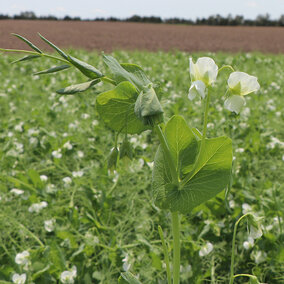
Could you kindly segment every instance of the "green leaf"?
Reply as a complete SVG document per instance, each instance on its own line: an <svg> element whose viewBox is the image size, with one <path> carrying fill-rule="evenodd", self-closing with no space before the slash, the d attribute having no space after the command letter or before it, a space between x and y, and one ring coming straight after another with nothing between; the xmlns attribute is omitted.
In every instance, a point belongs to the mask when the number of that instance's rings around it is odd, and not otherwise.
<svg viewBox="0 0 284 284"><path fill-rule="evenodd" d="M33 49L37 52L40 53L42 53L42 51L32 43L28 40L22 36L14 33L11 34L17 37L23 41L27 44Z"/></svg>
<svg viewBox="0 0 284 284"><path fill-rule="evenodd" d="M198 155L198 149L197 142L199 145L201 140L197 141L192 131L185 125L185 121L180 116L175 116L167 123L165 131L165 136L178 171L181 182L184 174L190 173L191 177L183 187L173 185L172 182L169 168L165 160L163 150L159 147L156 154L153 175L153 186L155 201L158 206L164 209L169 209L172 211L178 211L185 214L191 211L192 209L215 196L227 186L230 178L232 162L232 141L227 137L220 137L205 140L204 150L200 155L198 161L195 161Z"/></svg>
<svg viewBox="0 0 284 284"><path fill-rule="evenodd" d="M78 84L69 86L58 90L56 92L59 94L63 95L74 94L79 92L83 92L87 90L96 84L100 82L100 79L97 79L83 83Z"/></svg>
<svg viewBox="0 0 284 284"><path fill-rule="evenodd" d="M119 83L123 81L128 81L132 83L134 85L140 90L142 90L144 86L146 86L150 83L151 83L143 71L142 68L137 65L133 64L120 64L114 57L105 55L103 53L103 59L105 63L110 69L114 76L115 81Z"/></svg>
<svg viewBox="0 0 284 284"><path fill-rule="evenodd" d="M65 59L69 61L68 57L69 56L65 53L55 45L48 40L39 33L38 34L43 41L44 41L54 49L58 52L59 56L60 55Z"/></svg>
<svg viewBox="0 0 284 284"><path fill-rule="evenodd" d="M40 176L37 171L33 170L34 169L29 169L28 172L28 174L33 183L35 187L42 188L43 184L40 178Z"/></svg>
<svg viewBox="0 0 284 284"><path fill-rule="evenodd" d="M132 273L128 272L123 272L125 273L121 273L121 276L118 282L118 283L123 284L123 283L134 284L142 284Z"/></svg>
<svg viewBox="0 0 284 284"><path fill-rule="evenodd" d="M113 90L102 93L97 97L96 104L97 109L100 115L107 126L116 131L125 133L134 134L138 134L149 128L143 125L134 112L134 108L135 102L138 96L137 90L131 83L127 82L123 82L116 86Z"/></svg>
<svg viewBox="0 0 284 284"><path fill-rule="evenodd" d="M93 66L86 63L74 57L70 56L69 55L67 60L72 64L86 76L89 78L94 79L98 78L103 77L103 74Z"/></svg>
<svg viewBox="0 0 284 284"><path fill-rule="evenodd" d="M19 59L12 62L12 64L24 61L36 59L37 58L42 56L40 55L29 55L25 56Z"/></svg>
<svg viewBox="0 0 284 284"><path fill-rule="evenodd" d="M44 70L34 73L34 75L40 75L52 73L58 72L69 68L72 66L68 65L60 65L62 66L57 66Z"/></svg>
<svg viewBox="0 0 284 284"><path fill-rule="evenodd" d="M146 87L144 87L143 91L141 91L135 103L135 106L134 111L137 117L142 121L144 125L148 125L152 126L159 123L163 122L163 110L160 103L158 99L155 91L152 86L152 84L150 84Z"/></svg>
<svg viewBox="0 0 284 284"><path fill-rule="evenodd" d="M193 132L189 127L183 117L178 115L174 115L168 122L165 129L165 136L177 170L180 176L181 175L180 170L189 165L193 165L196 156L198 152L198 145L197 140Z"/></svg>

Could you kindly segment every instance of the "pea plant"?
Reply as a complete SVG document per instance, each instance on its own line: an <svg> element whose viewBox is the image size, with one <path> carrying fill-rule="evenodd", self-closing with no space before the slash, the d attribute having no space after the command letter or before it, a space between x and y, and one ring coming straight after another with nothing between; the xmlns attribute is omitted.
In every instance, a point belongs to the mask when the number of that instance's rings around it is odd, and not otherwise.
<svg viewBox="0 0 284 284"><path fill-rule="evenodd" d="M170 118L165 118L163 108L157 95L156 86L148 77L139 65L127 63L119 63L114 57L103 54L102 59L112 75L108 76L101 70L66 53L41 35L40 38L57 52L59 56L51 55L44 52L24 37L16 34L14 35L26 43L34 51L9 49L0 49L3 52L13 52L26 53L24 57L14 62L21 62L45 57L59 62L62 64L36 73L38 75L49 74L75 68L87 77L86 81L63 88L56 92L61 95L71 95L88 90L101 82L109 86L109 90L98 94L96 98L96 107L100 117L108 128L116 133L114 145L108 160L108 167L113 170L119 161L125 157L132 159L132 151L129 137L134 134L140 134L147 130L152 130L152 133L158 137L160 144L155 155L152 179L152 187L154 202L158 207L171 213L172 220L173 252L172 262L162 228L158 227L164 254L166 266L167 283L180 284L180 215L189 213L196 207L212 198L225 189L229 188L233 159L231 138L225 136L208 138L207 133L210 99L214 94L214 84L218 75L222 70L227 69L231 71L227 83L227 89L225 93L224 106L227 110L239 114L245 103L245 96L258 90L260 86L256 78L243 72L237 72L230 66L224 66L219 69L212 58L202 57L194 63L191 57L189 61L189 69L191 81L188 96L189 100L200 99L204 102L204 114L202 131L188 125L187 121L180 115L175 115ZM234 275L234 267L235 239L238 220L235 227L232 251L232 259L230 277L231 284L236 277L247 276L254 283L259 283L255 276L247 274ZM119 279L119 283L141 283L131 272L124 272ZM118 144L118 138L121 134L123 142L119 148ZM69 283L73 283L73 277Z"/></svg>

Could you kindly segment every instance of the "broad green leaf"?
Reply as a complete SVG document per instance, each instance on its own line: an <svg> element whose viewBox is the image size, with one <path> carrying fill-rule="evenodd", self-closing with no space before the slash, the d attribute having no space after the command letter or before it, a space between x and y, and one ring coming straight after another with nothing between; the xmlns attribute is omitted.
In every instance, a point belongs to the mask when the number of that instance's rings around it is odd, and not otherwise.
<svg viewBox="0 0 284 284"><path fill-rule="evenodd" d="M12 64L24 61L26 61L35 59L42 56L40 55L28 55L26 56L25 56L19 59L12 62Z"/></svg>
<svg viewBox="0 0 284 284"><path fill-rule="evenodd" d="M165 136L177 170L180 176L181 176L180 170L188 165L193 165L196 155L197 157L198 145L197 140L193 132L189 127L183 117L178 115L174 115L168 122L165 129Z"/></svg>
<svg viewBox="0 0 284 284"><path fill-rule="evenodd" d="M118 282L118 283L123 284L123 283L134 284L142 284L132 273L128 272L123 272L125 273L121 273L121 277Z"/></svg>
<svg viewBox="0 0 284 284"><path fill-rule="evenodd" d="M40 75L52 73L58 72L69 68L72 66L68 65L60 65L62 66L57 66L44 70L34 73L34 75Z"/></svg>
<svg viewBox="0 0 284 284"><path fill-rule="evenodd" d="M33 183L35 187L42 188L43 184L40 178L40 176L37 171L33 170L34 169L29 169L28 172L28 174Z"/></svg>
<svg viewBox="0 0 284 284"><path fill-rule="evenodd" d="M138 94L136 89L131 83L127 82L123 82L118 85L112 90L102 93L97 97L96 104L97 109L100 115L108 127L116 131L132 134L138 134L147 129L150 129L146 126L144 126L134 112L134 107Z"/></svg>
<svg viewBox="0 0 284 284"><path fill-rule="evenodd" d="M96 80L89 81L84 83L73 85L60 89L56 91L57 93L63 95L74 94L79 92L83 92L87 90L96 84L100 82L100 79L94 79Z"/></svg>
<svg viewBox="0 0 284 284"><path fill-rule="evenodd" d="M200 155L198 161L195 161L198 155L196 139L192 137L192 132L185 128L184 121L179 117L174 117L168 123L165 131L168 144L180 176L182 185L183 174L190 173L191 177L183 187L177 187L172 184L170 172L168 166L165 162L163 150L159 147L155 157L155 161L153 173L153 187L156 204L162 208L183 213L187 213L197 206L215 196L227 186L230 178L232 161L232 141L227 137L220 137L205 140L204 150ZM179 130L174 131L174 126L180 125ZM188 142L183 142L183 139ZM200 140L197 142L200 144Z"/></svg>
<svg viewBox="0 0 284 284"><path fill-rule="evenodd" d="M143 91L141 91L135 103L134 111L137 117L142 121L144 125L148 125L152 126L159 123L163 122L163 110L160 103L158 99L155 91L151 84L147 85L149 86L143 88Z"/></svg>
<svg viewBox="0 0 284 284"><path fill-rule="evenodd" d="M94 79L99 78L103 76L103 74L93 66L82 61L74 57L70 56L68 56L68 61L72 64L86 76L89 78Z"/></svg>
<svg viewBox="0 0 284 284"><path fill-rule="evenodd" d="M103 53L103 59L105 63L110 69L114 76L114 79L119 83L123 81L128 81L132 83L134 85L140 90L142 90L144 86L146 86L150 83L151 83L144 73L142 69L142 68L137 65L131 64L123 64L121 65L114 57L105 55Z"/></svg>
<svg viewBox="0 0 284 284"><path fill-rule="evenodd" d="M65 258L62 251L60 247L56 242L57 241L53 241L49 249L47 257L48 257L50 263L52 263L56 270L61 271L63 271L65 268Z"/></svg>
<svg viewBox="0 0 284 284"><path fill-rule="evenodd" d="M44 41L54 49L58 52L58 54L62 56L65 59L69 61L68 59L68 55L65 53L55 45L48 40L39 33L38 34L43 41Z"/></svg>
<svg viewBox="0 0 284 284"><path fill-rule="evenodd" d="M25 42L27 44L33 49L37 52L40 53L42 53L42 51L32 43L28 40L22 36L14 33L11 34L13 35Z"/></svg>

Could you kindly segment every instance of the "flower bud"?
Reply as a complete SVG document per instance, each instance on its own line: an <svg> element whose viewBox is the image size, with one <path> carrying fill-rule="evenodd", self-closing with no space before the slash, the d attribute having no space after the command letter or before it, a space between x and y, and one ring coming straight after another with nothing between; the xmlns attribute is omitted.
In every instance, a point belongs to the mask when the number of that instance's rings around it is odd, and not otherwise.
<svg viewBox="0 0 284 284"><path fill-rule="evenodd" d="M148 85L148 86L144 88L142 92L139 95L136 101L134 110L137 117L142 121L144 125L148 125L153 126L162 122L163 120L163 110L160 103L158 99L155 91L151 84Z"/></svg>

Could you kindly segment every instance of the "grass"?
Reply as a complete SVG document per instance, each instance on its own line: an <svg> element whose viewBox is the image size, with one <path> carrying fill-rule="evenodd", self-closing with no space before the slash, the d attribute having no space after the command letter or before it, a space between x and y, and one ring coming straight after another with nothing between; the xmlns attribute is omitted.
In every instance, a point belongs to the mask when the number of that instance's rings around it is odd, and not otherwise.
<svg viewBox="0 0 284 284"><path fill-rule="evenodd" d="M0 177L0 280L11 281L13 273L27 273L30 283L57 283L61 273L75 265L77 269L76 283L116 283L121 271L128 269L137 276L142 283L166 283L166 276L163 251L158 232L158 224L162 227L171 252L172 248L169 213L161 211L153 203L151 195L151 171L154 154L158 144L157 138L149 131L130 139L134 148L135 158L131 163L120 163L116 172L110 173L106 167L106 160L114 143L115 135L101 123L95 108L95 95L105 89L104 85L80 95L70 96L55 95L55 90L85 80L79 73L72 70L48 76L31 76L35 72L46 69L55 63L50 60L34 61L10 66L15 56L0 56L0 143L1 172ZM223 108L227 71L223 71L217 82L210 106L208 136L227 135L233 139L234 159L231 190L225 202L224 191L214 199L198 207L190 214L182 217L181 226L181 283L228 283L232 234L235 221L250 207L260 218L264 234L249 250L242 245L249 238L245 222L241 224L237 234L237 246L235 273L253 273L261 282L276 283L284 282L283 273L284 248L283 243L283 181L284 144L283 119L284 57L280 55L268 55L253 53L228 54L218 53L189 54L181 52L168 53L132 52L118 51L113 54L121 62L131 62L143 66L150 79L158 84L160 98L165 111L166 121L174 114L182 114L191 126L201 129L202 117L202 106L198 99L191 102L186 98L190 82L188 67L188 57L211 56L219 66L230 64L236 69L257 76L262 87L258 93L246 97L247 104L240 116L232 115ZM100 55L72 49L71 54L105 71ZM15 263L15 255L25 250L30 251L30 263L27 271ZM47 201L48 206L37 213L29 211L31 204ZM208 242L213 244L213 252L201 257L198 252ZM55 219L55 229L49 233L45 228L44 221ZM22 194L13 193L12 188L24 190ZM234 283L243 283L247 278L237 278Z"/></svg>

